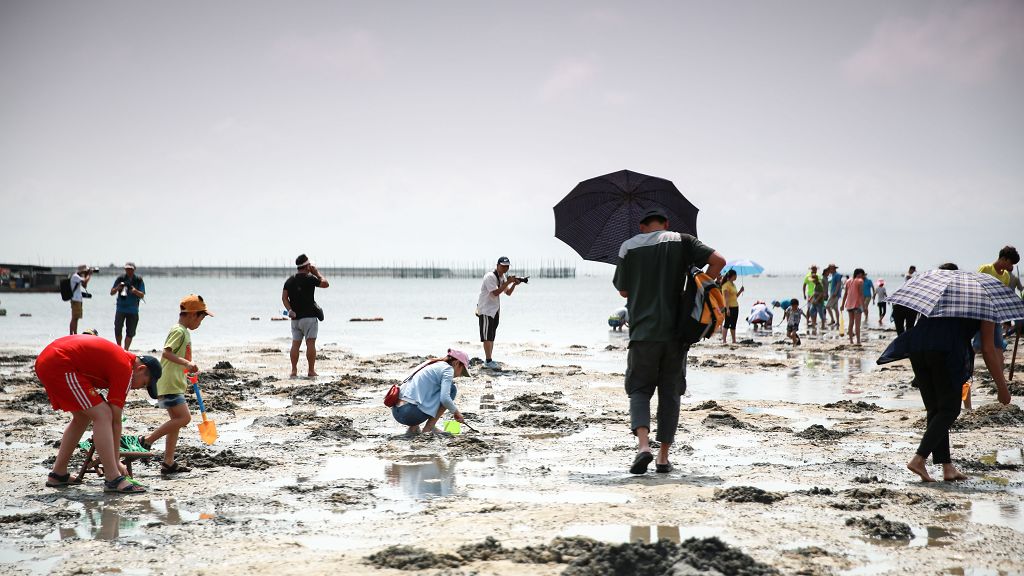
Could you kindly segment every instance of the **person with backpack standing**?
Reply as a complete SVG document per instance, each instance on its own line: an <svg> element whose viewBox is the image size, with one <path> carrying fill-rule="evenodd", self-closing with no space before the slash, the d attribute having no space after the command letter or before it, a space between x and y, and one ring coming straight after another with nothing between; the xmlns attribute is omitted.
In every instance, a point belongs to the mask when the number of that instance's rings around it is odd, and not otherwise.
<svg viewBox="0 0 1024 576"><path fill-rule="evenodd" d="M314 297L316 288L327 288L331 285L305 254L300 254L296 259L297 273L288 278L284 284L282 294L282 303L291 322L292 343L289 354L291 366L290 378L297 378L297 369L301 345L304 339L306 344L307 374L309 378L315 378L316 344L319 322L323 317L323 311L316 303Z"/></svg>
<svg viewBox="0 0 1024 576"><path fill-rule="evenodd" d="M71 303L71 318L69 328L69 334L73 335L78 333L78 322L83 316L83 299L92 296L85 291L93 273L93 269L84 264L78 266L76 272L70 277Z"/></svg>
<svg viewBox="0 0 1024 576"><path fill-rule="evenodd" d="M135 335L139 319L139 302L145 295L145 285L142 277L135 274L136 268L134 262L127 262L124 266L125 273L115 280L110 291L110 295L117 295L114 328L116 342L120 346L122 342L122 331L124 331L124 348L127 352Z"/></svg>
<svg viewBox="0 0 1024 576"><path fill-rule="evenodd" d="M500 365L493 360L492 356L495 337L500 318L500 295L511 296L516 287L523 281L515 276L506 276L510 266L510 260L502 255L497 261L496 268L483 276L476 309L476 315L478 319L479 334L485 357L484 368L491 369L499 369Z"/></svg>
<svg viewBox="0 0 1024 576"><path fill-rule="evenodd" d="M660 445L656 463L656 472L667 473L673 469L667 457L678 426L680 399L686 388L685 367L688 345L681 338L679 320L684 282L691 268L708 266L707 273L712 278L718 277L727 262L722 255L690 235L669 231L667 214L657 207L643 213L639 227L640 233L621 244L613 282L622 297L627 298L630 322L630 338L625 379L625 390L629 398L631 430L638 439L638 451L629 470L633 474L644 474L654 457L649 444L650 420L650 398L658 392L657 433L656 438Z"/></svg>

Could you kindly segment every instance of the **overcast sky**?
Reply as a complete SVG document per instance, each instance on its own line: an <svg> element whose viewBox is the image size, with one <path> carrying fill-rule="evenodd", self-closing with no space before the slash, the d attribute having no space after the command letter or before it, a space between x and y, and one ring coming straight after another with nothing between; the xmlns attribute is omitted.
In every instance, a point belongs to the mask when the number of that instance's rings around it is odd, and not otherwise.
<svg viewBox="0 0 1024 576"><path fill-rule="evenodd" d="M773 271L794 271L812 262L893 270L954 260L967 267L994 260L1000 246L1024 242L1024 1L485 2L1 1L0 10L0 261L56 264L134 261L145 264L287 264L301 251L323 264L358 265L394 262L524 260L582 261L554 236L552 207L581 180L626 168L671 179L699 209L698 236L729 258L752 258Z"/></svg>

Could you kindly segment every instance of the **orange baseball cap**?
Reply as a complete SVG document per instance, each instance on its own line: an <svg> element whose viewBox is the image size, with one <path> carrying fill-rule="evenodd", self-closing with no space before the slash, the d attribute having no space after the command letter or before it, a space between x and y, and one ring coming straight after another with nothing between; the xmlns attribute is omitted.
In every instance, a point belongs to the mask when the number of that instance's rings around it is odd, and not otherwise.
<svg viewBox="0 0 1024 576"><path fill-rule="evenodd" d="M209 316L215 316L208 309L202 297L198 295L190 294L181 300L179 307L181 312L203 312Z"/></svg>

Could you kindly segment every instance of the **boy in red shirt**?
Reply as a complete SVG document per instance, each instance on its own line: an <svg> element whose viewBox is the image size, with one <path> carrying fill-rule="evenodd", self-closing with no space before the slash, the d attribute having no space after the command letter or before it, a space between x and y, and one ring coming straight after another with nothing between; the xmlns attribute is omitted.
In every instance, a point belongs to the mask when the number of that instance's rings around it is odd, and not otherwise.
<svg viewBox="0 0 1024 576"><path fill-rule="evenodd" d="M145 488L136 485L126 479L127 470L120 462L121 415L129 389L147 388L151 397L155 398L155 384L161 373L160 363L152 356L137 356L123 350L112 342L95 336L82 334L63 337L52 342L37 357L35 371L43 385L54 409L71 412L72 418L64 432L53 467L47 478L46 487L65 486L70 483L68 463L84 432L92 423L94 444L103 467L105 478L105 492L135 493L145 492ZM106 399L99 393L100 388L107 390Z"/></svg>

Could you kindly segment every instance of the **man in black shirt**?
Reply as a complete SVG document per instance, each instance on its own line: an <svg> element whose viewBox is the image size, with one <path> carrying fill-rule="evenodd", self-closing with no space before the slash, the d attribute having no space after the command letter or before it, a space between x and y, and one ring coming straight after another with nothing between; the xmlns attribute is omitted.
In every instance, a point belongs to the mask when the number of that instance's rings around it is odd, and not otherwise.
<svg viewBox="0 0 1024 576"><path fill-rule="evenodd" d="M286 280L282 294L282 301L291 320L292 344L290 351L291 369L290 377L297 378L297 367L302 340L306 341L306 356L308 364L308 377L318 376L315 370L316 351L315 343L318 332L318 323L324 314L314 300L314 292L317 287L328 288L329 283L304 253L296 259L297 273Z"/></svg>

